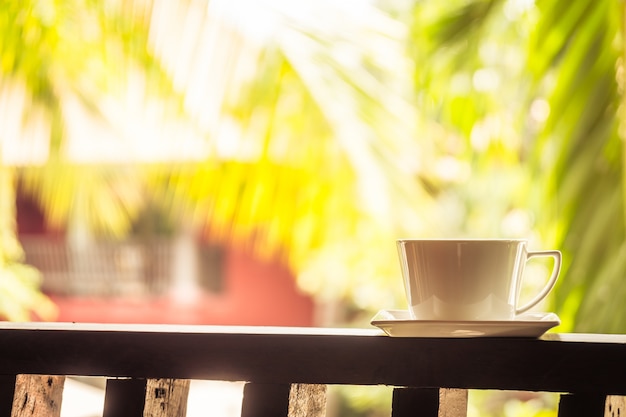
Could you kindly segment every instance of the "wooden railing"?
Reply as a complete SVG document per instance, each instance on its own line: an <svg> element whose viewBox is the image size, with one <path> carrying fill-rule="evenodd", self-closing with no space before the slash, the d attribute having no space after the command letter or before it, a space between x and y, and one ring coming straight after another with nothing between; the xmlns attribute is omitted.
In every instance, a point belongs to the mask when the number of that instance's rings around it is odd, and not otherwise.
<svg viewBox="0 0 626 417"><path fill-rule="evenodd" d="M80 245L73 245L65 240L43 236L28 236L19 238L24 251L27 263L41 271L43 277L42 290L51 294L101 297L127 295L158 295L170 288L172 277L171 263L173 255L173 240L157 240L95 241Z"/></svg>
<svg viewBox="0 0 626 417"><path fill-rule="evenodd" d="M558 416L625 416L626 409L622 395L626 395L626 335L548 334L539 339L487 338L437 339L431 338L390 338L375 330L295 328L68 324L52 323L1 323L0 328L0 416L58 416L61 408L64 379L67 375L107 376L103 417L185 416L189 379L245 381L241 414L245 417L300 416L324 416L327 384L370 385L394 386L391 415L395 417L420 416L465 416L467 406L467 389L542 391L561 393Z"/></svg>
<svg viewBox="0 0 626 417"><path fill-rule="evenodd" d="M177 257L181 254L176 239L129 239L120 241L106 240L97 240L79 244L73 243L66 240L47 236L20 236L20 242L24 250L26 263L35 267L41 272L43 278L42 289L45 293L64 296L95 296L100 298L126 296L133 297L163 295L170 291L175 283ZM188 255L198 260L197 283L207 291L219 291L222 286L222 266L223 258L222 249L217 246L192 240L190 248L183 244L183 251L189 251Z"/></svg>

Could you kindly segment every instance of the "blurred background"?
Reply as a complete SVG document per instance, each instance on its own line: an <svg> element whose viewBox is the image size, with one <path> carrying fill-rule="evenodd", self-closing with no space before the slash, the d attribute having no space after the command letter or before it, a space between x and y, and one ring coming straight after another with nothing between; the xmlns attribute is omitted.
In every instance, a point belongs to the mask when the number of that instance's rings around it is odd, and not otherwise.
<svg viewBox="0 0 626 417"><path fill-rule="evenodd" d="M5 320L365 327L379 308L406 308L394 240L403 237L501 237L530 239L531 249L561 249L565 258L560 280L543 310L556 312L563 322L555 331L626 333L624 208L622 131L624 6L616 1L464 0L441 2L430 0L262 0L1 0L0 19L0 316ZM489 403L492 415L551 415L554 397L472 393L472 403ZM344 415L376 416L363 409L382 398L372 390L338 393L335 408ZM543 285L546 265L532 263L526 282L529 293Z"/></svg>

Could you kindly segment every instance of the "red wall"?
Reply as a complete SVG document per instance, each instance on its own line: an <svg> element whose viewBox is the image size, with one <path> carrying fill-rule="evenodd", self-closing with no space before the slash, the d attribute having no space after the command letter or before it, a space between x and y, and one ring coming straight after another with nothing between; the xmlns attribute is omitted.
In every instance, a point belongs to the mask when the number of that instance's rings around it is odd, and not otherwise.
<svg viewBox="0 0 626 417"><path fill-rule="evenodd" d="M314 305L311 298L300 293L289 270L275 262L262 262L242 251L232 249L226 252L223 268L224 288L220 293L199 293L195 296L184 300L171 296L156 298L115 299L94 297L88 298L64 297L56 296L52 297L59 308L58 321L69 322L148 323L206 324L223 325L265 325L288 326L313 326ZM46 226L43 214L32 200L18 192L17 199L17 217L18 233L22 235L63 235L63 230L52 230Z"/></svg>

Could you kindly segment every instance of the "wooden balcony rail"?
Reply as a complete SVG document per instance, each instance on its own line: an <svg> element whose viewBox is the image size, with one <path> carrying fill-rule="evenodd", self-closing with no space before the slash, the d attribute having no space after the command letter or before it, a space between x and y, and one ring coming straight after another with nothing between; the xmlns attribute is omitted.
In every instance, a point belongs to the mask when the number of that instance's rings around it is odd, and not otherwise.
<svg viewBox="0 0 626 417"><path fill-rule="evenodd" d="M391 415L395 417L422 416L466 416L467 389L542 391L561 393L558 416L624 416L626 388L626 335L548 334L539 339L507 338L467 338L463 339L391 338L374 329L343 329L138 325L111 325L44 323L0 323L0 417L59 416L65 375L107 376L103 417L185 416L190 379L245 381L241 413L243 417L304 416L318 417L325 414L326 388L327 384L372 385L394 386Z"/></svg>
<svg viewBox="0 0 626 417"><path fill-rule="evenodd" d="M77 245L62 239L46 236L20 236L20 242L24 250L27 263L37 268L43 275L42 290L49 294L68 296L95 296L99 297L138 296L150 296L166 294L175 283L175 276L180 273L175 268L181 250L175 239L130 239L121 241L97 240ZM190 247L184 244L182 249L185 255L197 260L197 282L207 291L219 291L222 286L222 273L223 251L220 247L206 243L193 241Z"/></svg>
<svg viewBox="0 0 626 417"><path fill-rule="evenodd" d="M171 286L172 276L173 240L154 239L147 242L139 240L115 241L96 241L81 245L73 245L62 239L45 236L27 236L20 239L28 264L35 266L42 273L43 279L42 289L48 293L64 295L87 296L97 296L101 297L127 295L160 295Z"/></svg>

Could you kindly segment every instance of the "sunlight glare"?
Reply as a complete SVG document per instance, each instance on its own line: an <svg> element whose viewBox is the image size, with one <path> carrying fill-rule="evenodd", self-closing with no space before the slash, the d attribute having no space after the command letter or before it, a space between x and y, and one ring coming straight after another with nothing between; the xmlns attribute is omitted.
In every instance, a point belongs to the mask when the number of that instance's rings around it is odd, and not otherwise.
<svg viewBox="0 0 626 417"><path fill-rule="evenodd" d="M540 123L545 122L548 118L550 114L550 105L546 100L542 98L538 98L533 101L530 108L530 115L536 122Z"/></svg>
<svg viewBox="0 0 626 417"><path fill-rule="evenodd" d="M526 236L532 228L532 221L530 215L526 210L520 209L514 209L507 213L502 222L501 226L503 234L509 236Z"/></svg>
<svg viewBox="0 0 626 417"><path fill-rule="evenodd" d="M491 138L490 132L487 126L482 122L476 122L472 128L470 135L470 142L474 150L478 151L482 151L486 150L489 145Z"/></svg>
<svg viewBox="0 0 626 417"><path fill-rule="evenodd" d="M535 0L507 0L504 5L503 10L505 17L510 21L514 21L524 14L531 10L535 7Z"/></svg>
<svg viewBox="0 0 626 417"><path fill-rule="evenodd" d="M474 88L480 92L484 92L495 91L499 87L500 83L500 75L495 69L491 68L482 68L474 72L473 79L472 79Z"/></svg>
<svg viewBox="0 0 626 417"><path fill-rule="evenodd" d="M438 159L435 167L435 171L438 177L443 180L449 182L461 182L468 179L471 173L471 170L467 163L452 156L445 156Z"/></svg>
<svg viewBox="0 0 626 417"><path fill-rule="evenodd" d="M27 96L24 84L11 80L6 79L0 82L0 124L1 128L0 143L0 163L10 165L28 165L32 164L39 165L45 163L49 155L49 145L50 123L45 111L41 106L37 105Z"/></svg>
<svg viewBox="0 0 626 417"><path fill-rule="evenodd" d="M452 77L450 81L450 90L456 94L463 95L467 94L471 91L472 83L471 78L467 72L456 72Z"/></svg>

